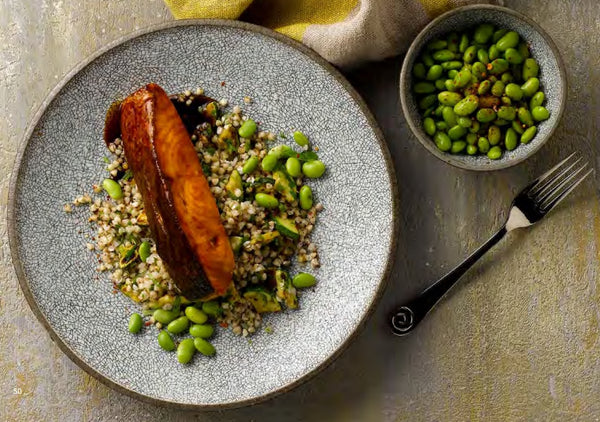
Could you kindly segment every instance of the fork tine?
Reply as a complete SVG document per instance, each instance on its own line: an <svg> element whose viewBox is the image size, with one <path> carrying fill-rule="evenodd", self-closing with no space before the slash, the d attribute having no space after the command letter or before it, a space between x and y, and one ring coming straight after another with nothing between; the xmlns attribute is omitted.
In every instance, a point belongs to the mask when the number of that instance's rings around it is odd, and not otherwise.
<svg viewBox="0 0 600 422"><path fill-rule="evenodd" d="M565 164L575 156L577 155L577 152L574 152L556 165L540 176L532 185L529 189L528 194L532 195L536 194L547 185L547 183L553 180L547 181L547 179L551 176Z"/></svg>
<svg viewBox="0 0 600 422"><path fill-rule="evenodd" d="M545 213L549 211L557 205L572 191L595 170L591 167L587 172L578 178L576 177L580 172L586 168L587 163L579 169L574 173L567 179L558 187L556 189L553 194L544 201L545 203L541 203L541 207Z"/></svg>
<svg viewBox="0 0 600 422"><path fill-rule="evenodd" d="M573 173L572 169L579 163L584 159L581 157L564 169L557 174L552 176L546 183L534 192L529 194L533 197L537 197L538 202L542 202L548 195L552 194L563 179L563 176L568 176ZM588 164L586 163L584 166Z"/></svg>

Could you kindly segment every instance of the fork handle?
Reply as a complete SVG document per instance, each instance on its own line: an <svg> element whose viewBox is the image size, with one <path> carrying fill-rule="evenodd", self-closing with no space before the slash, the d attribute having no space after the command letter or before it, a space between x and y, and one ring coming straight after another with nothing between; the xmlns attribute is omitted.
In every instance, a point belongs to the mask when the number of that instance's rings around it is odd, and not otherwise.
<svg viewBox="0 0 600 422"><path fill-rule="evenodd" d="M397 309L391 316L392 333L398 336L402 336L411 332L427 314L467 271L472 267L474 263L503 238L507 231L506 226L503 226L500 230L456 267L436 282L422 292L415 298Z"/></svg>

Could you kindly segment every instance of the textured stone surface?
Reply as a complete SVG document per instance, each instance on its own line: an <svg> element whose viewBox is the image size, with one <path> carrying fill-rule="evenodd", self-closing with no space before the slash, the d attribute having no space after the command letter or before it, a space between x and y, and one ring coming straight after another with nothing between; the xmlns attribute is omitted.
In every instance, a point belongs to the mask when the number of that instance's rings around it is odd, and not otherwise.
<svg viewBox="0 0 600 422"><path fill-rule="evenodd" d="M596 0L572 2L553 0L547 2L507 1L508 5L528 14L552 36L561 51L569 77L568 107L556 134L533 158L512 169L490 174L475 174L449 167L431 155L414 139L400 114L396 87L400 64L398 59L366 66L350 75L380 121L394 156L400 184L402 230L395 273L379 309L357 340L334 364L310 382L281 397L250 408L201 414L163 409L126 397L101 385L72 363L50 340L25 303L10 264L4 219L0 220L1 247L0 308L0 420L113 420L288 421L314 419L333 421L573 420L590 421L600 417L599 315L600 291L598 270L600 223L596 180L588 182L544 222L530 230L512 233L465 277L463 281L410 337L399 339L388 335L386 314L395 305L440 276L503 222L511 196L536 174L573 150L583 151L597 166L600 82L598 57L600 12ZM114 1L107 10L104 2L40 2L36 5L11 0L0 5L0 40L12 48L0 51L0 127L1 211L5 217L7 176L21 135L40 102L63 74L82 58L135 27L170 19L160 1ZM23 394L13 394L13 388L22 388Z"/></svg>
<svg viewBox="0 0 600 422"><path fill-rule="evenodd" d="M191 405L217 405L251 401L285 388L313 371L337 351L358 326L376 298L388 266L393 240L393 175L389 171L377 133L343 84L323 67L292 46L269 36L240 27L184 24L139 36L105 52L77 73L51 101L36 126L24 152L15 189L15 249L37 307L66 347L93 369L112 382L149 398ZM265 130L275 133L304 130L329 168L323 178L309 182L323 207L311 238L318 245L321 268L310 271L320 280L315 288L303 292L298 311L265 316L264 324L273 327L272 335L261 330L250 339L233 335L230 330L220 330L212 342L218 351L217 359L197 359L185 367L157 346L155 328L132 337L125 329L130 314L137 309L125 295L113 295L108 272L96 279L96 255L85 250L86 237L96 234L87 223L88 207L66 214L61 207L105 178L103 157L108 154L102 138L105 112L116 98L123 98L151 80L172 94L202 86L209 97L229 99L231 105L238 104ZM298 265L291 272L307 271L306 266ZM244 105L245 95L253 101ZM229 54L214 54L229 49ZM323 113L331 103L336 106Z"/></svg>

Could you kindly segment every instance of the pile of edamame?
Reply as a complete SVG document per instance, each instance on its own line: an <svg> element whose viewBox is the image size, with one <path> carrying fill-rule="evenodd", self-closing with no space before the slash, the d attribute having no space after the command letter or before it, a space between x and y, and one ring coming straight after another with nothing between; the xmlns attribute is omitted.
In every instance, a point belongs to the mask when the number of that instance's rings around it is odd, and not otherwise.
<svg viewBox="0 0 600 422"><path fill-rule="evenodd" d="M190 363L196 351L206 356L213 356L216 352L215 348L208 340L214 333L214 327L207 323L210 316L216 318L222 310L219 303L215 301L201 303L201 309L193 305L188 305L181 313L179 302L175 303L171 310L157 309L149 313L153 321L161 324L164 328L159 333L157 339L158 345L166 351L176 351L178 361L183 364ZM144 325L143 317L137 313L133 313L130 318L128 326L129 333L138 334ZM177 345L172 337L187 333L193 337L181 339Z"/></svg>
<svg viewBox="0 0 600 422"><path fill-rule="evenodd" d="M492 160L501 158L504 150L514 150L521 143L526 144L532 140L537 131L536 124L549 118L549 111L543 106L545 98L538 79L539 65L531 55L526 41L521 39L517 32L506 29L496 29L491 23L482 23L473 30L462 33L452 32L445 38L437 38L429 42L412 69L414 77L413 90L417 97L418 105L423 114L423 128L441 151L469 155L484 154Z"/></svg>

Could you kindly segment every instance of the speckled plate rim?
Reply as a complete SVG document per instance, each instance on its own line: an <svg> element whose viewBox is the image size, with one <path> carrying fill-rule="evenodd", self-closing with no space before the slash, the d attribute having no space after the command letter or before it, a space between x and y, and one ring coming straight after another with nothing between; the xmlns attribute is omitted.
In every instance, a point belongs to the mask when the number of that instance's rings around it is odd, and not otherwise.
<svg viewBox="0 0 600 422"><path fill-rule="evenodd" d="M545 140L539 143L526 154L511 160L503 160L492 162L485 167L473 165L457 159L451 155L440 151L435 147L430 138L423 135L412 119L405 118L414 135L426 149L439 159L455 167L467 170L480 171L492 171L504 169L517 165L533 155L551 138L561 120L567 100L568 84L565 67L557 46L549 35L534 21L528 17L514 10L501 6L485 4L478 4L459 7L449 11L437 17L421 30L417 36L412 42L410 47L406 54L405 58L416 53L416 47L427 34L429 30L440 22L451 16L474 10L490 10L499 11L513 16L525 22L538 32L547 43L556 59L560 74L560 78L564 85L559 104L558 117L554 126L549 132ZM406 84L407 72L409 72L407 60L403 60L399 81L399 88L402 111L405 116L409 116L409 108L405 97L411 94L405 94L403 88Z"/></svg>
<svg viewBox="0 0 600 422"><path fill-rule="evenodd" d="M190 19L173 21L144 28L124 36L106 45L80 62L53 88L39 107L27 128L21 142L15 159L9 184L7 218L9 244L12 262L22 291L32 311L61 350L76 364L86 372L110 388L145 402L152 404L181 409L201 411L222 410L254 405L285 393L308 381L335 361L359 334L374 311L386 287L395 259L399 229L399 194L395 172L390 153L382 132L364 100L337 69L311 49L292 39L267 28L239 21L219 19ZM235 28L254 32L274 39L294 48L324 69L338 81L359 107L374 133L383 154L390 181L392 194L393 226L390 232L391 240L384 272L371 302L354 330L342 344L318 366L287 385L263 395L249 399L216 404L193 404L164 400L136 392L126 386L106 377L87 364L75 351L70 348L54 330L38 306L32 293L19 254L17 244L15 197L17 184L20 177L22 161L28 144L34 130L50 104L72 78L97 59L112 49L142 35L182 26L217 26Z"/></svg>

